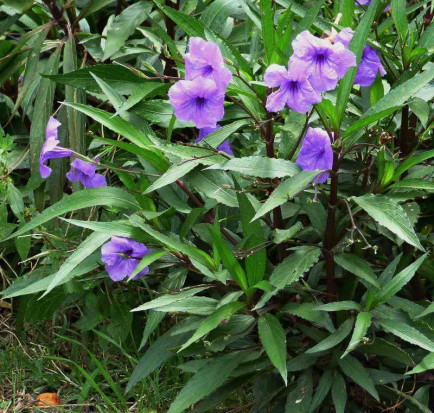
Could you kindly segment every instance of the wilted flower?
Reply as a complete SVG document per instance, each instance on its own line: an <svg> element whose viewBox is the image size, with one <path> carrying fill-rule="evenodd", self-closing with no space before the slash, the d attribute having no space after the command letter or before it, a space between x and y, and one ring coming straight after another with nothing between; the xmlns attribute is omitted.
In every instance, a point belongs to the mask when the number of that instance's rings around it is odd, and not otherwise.
<svg viewBox="0 0 434 413"><path fill-rule="evenodd" d="M40 174L42 178L46 178L51 175L52 170L46 164L50 159L54 159L68 157L73 155L72 151L68 149L58 146L59 142L58 137L58 127L62 124L51 115L46 127L45 140L41 150L39 162L39 166Z"/></svg>
<svg viewBox="0 0 434 413"><path fill-rule="evenodd" d="M339 43L332 44L326 39L321 39L314 36L308 31L303 31L294 39L293 44L294 53L291 60L299 71L305 71L310 74L309 81L313 88L319 92L323 92L334 89L339 81L346 73L349 68L356 65L356 59L354 53L345 48L343 44Z"/></svg>
<svg viewBox="0 0 434 413"><path fill-rule="evenodd" d="M275 112L282 110L286 104L293 110L300 113L306 113L310 108L312 104L319 103L322 99L320 94L313 89L308 79L309 73L299 67L291 61L287 70L285 67L275 64L270 65L267 69L264 76L265 84L269 87L279 87L279 90L272 93L267 97L266 107L268 111Z"/></svg>
<svg viewBox="0 0 434 413"><path fill-rule="evenodd" d="M103 175L96 173L96 165L89 162L84 161L77 158L71 162L71 170L65 176L72 182L81 182L85 188L92 188L104 186L107 186L106 179Z"/></svg>
<svg viewBox="0 0 434 413"><path fill-rule="evenodd" d="M199 77L207 78L213 80L220 89L225 90L231 80L232 74L224 65L224 60L218 45L212 42L208 42L198 37L191 37L189 43L189 52L185 56L185 74L186 80L193 80Z"/></svg>
<svg viewBox="0 0 434 413"><path fill-rule="evenodd" d="M364 87L370 86L374 82L378 72L383 76L386 74L385 70L381 63L380 58L376 50L375 50L368 45L366 45L364 49L354 82L355 84L359 84ZM334 36L334 42L342 43L347 48L354 34L353 30L349 28L345 28Z"/></svg>
<svg viewBox="0 0 434 413"><path fill-rule="evenodd" d="M141 243L130 238L124 237L112 236L110 241L102 246L101 251L101 258L105 265L105 268L110 277L114 281L120 281L130 276L136 268L144 256L152 252L152 250L148 249L145 244ZM144 267L133 279L137 279L145 275L149 272L149 267Z"/></svg>
<svg viewBox="0 0 434 413"><path fill-rule="evenodd" d="M322 170L328 170L332 169L333 163L333 152L328 134L320 128L309 128L303 141L302 147L297 158L296 163L298 165L305 171ZM315 178L316 183L322 183L326 182L329 176L329 173L322 173Z"/></svg>
<svg viewBox="0 0 434 413"><path fill-rule="evenodd" d="M168 93L172 107L177 118L183 121L189 121L194 122L197 128L204 128L208 127L215 128L218 121L222 119L224 115L224 92L216 84L212 79L199 77L193 80L182 80L177 82L170 88Z"/></svg>
<svg viewBox="0 0 434 413"><path fill-rule="evenodd" d="M220 127L222 126L218 125L214 128L201 128L199 131L199 135L197 139L196 138L195 143L199 143L201 141L208 135L216 130L222 128ZM224 152L232 156L234 155L230 144L229 140L225 140L217 149L220 151Z"/></svg>

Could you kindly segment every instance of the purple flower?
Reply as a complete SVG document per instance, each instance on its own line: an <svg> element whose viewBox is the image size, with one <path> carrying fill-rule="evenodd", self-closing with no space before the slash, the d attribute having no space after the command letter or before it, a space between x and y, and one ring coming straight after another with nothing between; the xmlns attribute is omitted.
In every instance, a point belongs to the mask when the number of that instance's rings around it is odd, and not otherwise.
<svg viewBox="0 0 434 413"><path fill-rule="evenodd" d="M285 67L275 64L270 65L267 69L264 76L265 84L269 87L279 87L279 90L272 93L267 97L266 107L269 112L277 112L283 109L286 103L292 110L301 113L306 113L310 108L312 104L319 103L322 99L320 94L312 88L311 84L308 79L309 75L306 71L300 70L299 66L293 62L289 62L288 71Z"/></svg>
<svg viewBox="0 0 434 413"><path fill-rule="evenodd" d="M371 2L371 0L356 0L356 3L361 6L369 5ZM391 8L391 7L389 4L384 10L384 12L388 12Z"/></svg>
<svg viewBox="0 0 434 413"><path fill-rule="evenodd" d="M107 186L106 179L103 175L96 173L96 165L77 158L71 162L71 170L65 176L72 182L81 182L85 188L92 188L104 186Z"/></svg>
<svg viewBox="0 0 434 413"><path fill-rule="evenodd" d="M380 58L376 50L372 49L369 45L366 45L363 51L361 60L355 79L354 83L359 84L364 87L369 86L373 84L379 71L381 77L387 73L381 63Z"/></svg>
<svg viewBox="0 0 434 413"><path fill-rule="evenodd" d="M305 71L310 74L309 81L313 88L319 92L323 92L334 89L339 81L351 66L356 66L356 59L354 53L345 48L343 44L339 43L332 44L326 39L321 39L314 36L308 31L303 31L294 39L293 44L294 53L290 60L297 66L299 71Z"/></svg>
<svg viewBox="0 0 434 413"><path fill-rule="evenodd" d="M208 135L216 130L222 128L220 127L222 126L218 125L214 128L201 128L199 131L199 135L197 139L196 138L195 143L199 143L201 141ZM218 145L218 150L226 153L232 156L234 155L230 144L229 140L225 140L219 147Z"/></svg>
<svg viewBox="0 0 434 413"><path fill-rule="evenodd" d="M198 129L208 127L215 128L218 121L222 119L224 115L224 91L218 88L215 82L208 78L199 77L193 80L181 80L176 83L170 88L168 93L172 107L176 116L179 120L193 122Z"/></svg>
<svg viewBox="0 0 434 413"><path fill-rule="evenodd" d="M141 243L129 238L124 237L112 236L110 241L101 247L101 258L105 265L105 268L110 277L114 281L120 281L130 276L136 268L142 258L146 255L152 252L152 250L148 249L145 244ZM145 275L149 272L149 267L146 267L136 275L133 279L136 280Z"/></svg>
<svg viewBox="0 0 434 413"><path fill-rule="evenodd" d="M199 77L212 79L221 90L225 90L231 80L232 74L224 65L224 60L218 45L212 42L208 42L198 37L191 37L189 43L189 52L185 56L185 78L188 80L193 80Z"/></svg>
<svg viewBox="0 0 434 413"><path fill-rule="evenodd" d="M381 63L380 58L376 50L375 50L368 45L366 45L363 51L361 59L355 79L354 83L359 84L364 87L367 87L373 84L376 78L378 71L382 77L387 73ZM334 36L334 42L342 43L347 48L354 34L353 30L347 27Z"/></svg>
<svg viewBox="0 0 434 413"><path fill-rule="evenodd" d="M333 163L333 152L328 134L320 128L309 128L303 141L302 147L297 158L296 163L298 165L305 171L322 170L328 170L332 169ZM322 183L326 182L329 176L329 173L322 173L315 178L316 183Z"/></svg>
<svg viewBox="0 0 434 413"><path fill-rule="evenodd" d="M40 174L42 178L46 178L51 175L52 170L46 164L50 159L54 159L68 157L73 155L72 151L62 147L58 146L59 142L58 137L58 127L62 124L51 115L46 127L45 140L41 150L39 162L39 166Z"/></svg>

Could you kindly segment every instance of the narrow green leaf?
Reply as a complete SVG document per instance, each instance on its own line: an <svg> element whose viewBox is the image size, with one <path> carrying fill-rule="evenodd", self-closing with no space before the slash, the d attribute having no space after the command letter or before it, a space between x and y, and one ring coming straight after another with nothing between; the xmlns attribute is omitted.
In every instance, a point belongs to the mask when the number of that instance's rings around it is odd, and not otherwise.
<svg viewBox="0 0 434 413"><path fill-rule="evenodd" d="M256 220L275 208L283 204L293 198L307 186L312 183L314 177L322 171L315 170L317 171L302 171L292 177L285 180L275 189L266 201L259 209L252 220Z"/></svg>
<svg viewBox="0 0 434 413"><path fill-rule="evenodd" d="M336 413L345 413L345 409L347 400L347 396L346 385L345 380L343 376L336 371L333 378L332 391L332 398Z"/></svg>
<svg viewBox="0 0 434 413"><path fill-rule="evenodd" d="M307 350L306 353L310 354L328 350L336 346L344 340L349 334L351 332L354 321L353 318L349 318L340 326L338 330L337 330L331 334L325 339L313 347Z"/></svg>
<svg viewBox="0 0 434 413"><path fill-rule="evenodd" d="M347 376L364 389L370 394L379 402L379 396L377 391L372 380L364 366L357 359L350 355L348 355L344 358L339 360L339 365L343 372Z"/></svg>
<svg viewBox="0 0 434 413"><path fill-rule="evenodd" d="M204 319L200 325L191 338L184 343L178 351L180 352L195 342L203 337L211 331L218 327L223 321L228 319L234 314L244 307L244 303L238 302L232 302L225 304L215 310L211 315Z"/></svg>
<svg viewBox="0 0 434 413"><path fill-rule="evenodd" d="M286 334L278 319L270 314L264 314L258 318L258 330L260 339L270 360L277 369L282 377L286 385L287 384L286 349Z"/></svg>
<svg viewBox="0 0 434 413"><path fill-rule="evenodd" d="M349 344L347 348L341 358L345 357L348 353L355 349L365 335L371 323L372 317L371 313L367 312L360 312L357 316L355 325L353 333Z"/></svg>
<svg viewBox="0 0 434 413"><path fill-rule="evenodd" d="M420 373L429 370L434 369L434 353L431 353L426 356L425 356L421 362L417 364L414 368L406 373L407 375L411 375Z"/></svg>
<svg viewBox="0 0 434 413"><path fill-rule="evenodd" d="M425 251L419 240L404 209L394 200L382 195L367 194L360 197L353 197L352 199L372 217L377 222L388 229L393 233L403 240L421 250Z"/></svg>
<svg viewBox="0 0 434 413"><path fill-rule="evenodd" d="M336 254L334 257L335 262L340 266L346 270L359 277L367 281L374 286L379 287L379 284L376 276L369 264L359 256L352 254Z"/></svg>
<svg viewBox="0 0 434 413"><path fill-rule="evenodd" d="M362 308L360 304L353 301L339 301L321 305L316 308L317 310L326 311L334 311L353 310L360 311Z"/></svg>
<svg viewBox="0 0 434 413"><path fill-rule="evenodd" d="M408 25L406 13L406 4L405 0L392 0L391 4L392 8L392 17L394 21L396 29L398 33L401 44L405 46L405 41L407 37L408 29Z"/></svg>

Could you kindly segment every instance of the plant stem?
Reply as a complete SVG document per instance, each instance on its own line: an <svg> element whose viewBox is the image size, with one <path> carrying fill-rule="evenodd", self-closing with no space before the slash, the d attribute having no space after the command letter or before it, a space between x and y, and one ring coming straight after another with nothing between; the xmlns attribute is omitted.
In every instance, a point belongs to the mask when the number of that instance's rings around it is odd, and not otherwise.
<svg viewBox="0 0 434 413"><path fill-rule="evenodd" d="M336 300L337 298L337 289L335 277L335 263L333 250L336 244L336 211L338 200L337 196L338 186L339 151L340 150L334 147L333 154L333 165L331 173L331 181L330 192L327 215L326 228L324 239L326 270L327 293Z"/></svg>

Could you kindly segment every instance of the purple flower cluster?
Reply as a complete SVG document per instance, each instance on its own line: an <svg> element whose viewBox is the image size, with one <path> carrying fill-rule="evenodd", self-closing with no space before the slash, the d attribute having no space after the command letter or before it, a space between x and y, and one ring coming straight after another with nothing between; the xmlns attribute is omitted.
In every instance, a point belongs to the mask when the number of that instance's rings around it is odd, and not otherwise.
<svg viewBox="0 0 434 413"><path fill-rule="evenodd" d="M279 87L279 89L268 96L266 106L268 111L277 112L287 105L293 110L305 114L313 104L319 103L322 99L320 93L334 89L339 81L345 74L350 67L356 65L356 56L341 43L332 44L329 40L315 37L308 31L303 31L294 40L292 44L294 52L289 61L287 69L282 66L274 64L268 67L264 76L265 84L269 87Z"/></svg>
<svg viewBox="0 0 434 413"><path fill-rule="evenodd" d="M59 146L58 133L58 127L62 124L57 120L52 115L47 123L45 141L41 150L39 162L39 169L41 177L45 179L51 175L52 171L47 165L47 162L51 159L58 159L73 156L74 153L70 150ZM81 182L85 188L93 188L107 185L105 177L103 175L96 173L96 167L94 164L81 160L77 158L71 162L71 171L66 174L66 177L72 182Z"/></svg>
<svg viewBox="0 0 434 413"><path fill-rule="evenodd" d="M328 170L332 169L333 163L333 152L330 139L327 132L319 128L309 128L303 141L302 147L297 158L296 163L299 166L305 171L324 170ZM326 182L330 174L326 172L319 175L315 178L315 182L320 183Z"/></svg>
<svg viewBox="0 0 434 413"><path fill-rule="evenodd" d="M145 244L141 243L130 238L116 236L112 236L110 241L101 247L101 257L107 272L113 281L121 281L131 275L139 264L141 259L146 255L151 253L153 250L148 249ZM149 267L145 267L132 279L136 280L149 273Z"/></svg>
<svg viewBox="0 0 434 413"><path fill-rule="evenodd" d="M368 45L366 45L363 51L360 63L355 78L354 83L362 86L367 87L373 84L379 72L381 77L386 74L385 70L381 63L378 53ZM353 30L349 28L346 28L331 36L335 43L340 43L347 48L354 34Z"/></svg>
<svg viewBox="0 0 434 413"><path fill-rule="evenodd" d="M220 127L216 124L224 117L224 100L226 89L231 80L232 74L224 64L224 60L218 45L212 42L208 42L200 38L192 37L189 42L189 51L185 56L185 80L178 81L170 88L168 93L170 102L174 110L174 114L179 120L193 122L200 131L197 142L203 139L206 135ZM218 148L232 155L229 142L225 142L221 145L227 150Z"/></svg>

